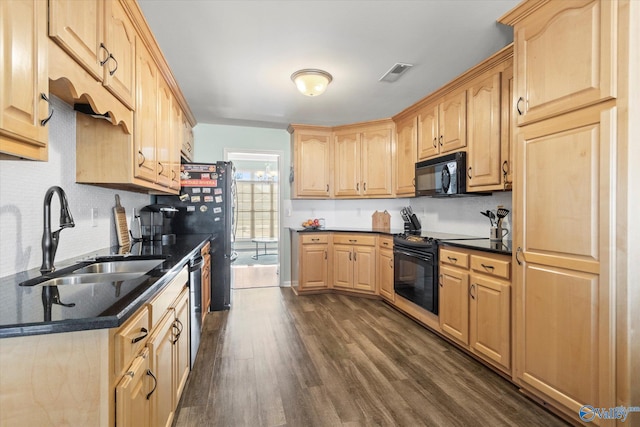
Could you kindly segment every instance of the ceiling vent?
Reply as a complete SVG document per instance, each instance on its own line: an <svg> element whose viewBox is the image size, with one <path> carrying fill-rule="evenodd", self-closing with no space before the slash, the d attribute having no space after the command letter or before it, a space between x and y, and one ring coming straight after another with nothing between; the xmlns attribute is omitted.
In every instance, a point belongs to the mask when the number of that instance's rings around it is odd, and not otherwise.
<svg viewBox="0 0 640 427"><path fill-rule="evenodd" d="M402 63L396 63L378 80L381 81L390 82L394 82L397 80L407 71L413 66L412 64Z"/></svg>

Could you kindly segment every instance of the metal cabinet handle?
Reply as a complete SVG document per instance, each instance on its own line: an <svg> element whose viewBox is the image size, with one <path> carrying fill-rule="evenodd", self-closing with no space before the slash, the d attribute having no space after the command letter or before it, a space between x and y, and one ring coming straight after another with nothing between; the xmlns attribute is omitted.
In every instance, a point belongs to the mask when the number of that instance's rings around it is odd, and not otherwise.
<svg viewBox="0 0 640 427"><path fill-rule="evenodd" d="M140 332L143 334L133 339L132 338L131 343L136 343L142 340L146 337L148 336L148 331L146 328L142 327L141 326Z"/></svg>
<svg viewBox="0 0 640 427"><path fill-rule="evenodd" d="M176 181L177 174L176 174L175 170L172 169L171 171L172 175L172 181Z"/></svg>
<svg viewBox="0 0 640 427"><path fill-rule="evenodd" d="M105 43L100 43L100 46L98 46L106 52L106 54L105 59L99 62L99 64L100 66L104 66L109 60L111 56L111 54L108 50L104 44Z"/></svg>
<svg viewBox="0 0 640 427"><path fill-rule="evenodd" d="M319 241L321 239L317 238L312 238L311 240L315 242Z"/></svg>
<svg viewBox="0 0 640 427"><path fill-rule="evenodd" d="M470 285L469 294L472 299L475 299L475 296L473 292L471 291L475 291L475 284Z"/></svg>
<svg viewBox="0 0 640 427"><path fill-rule="evenodd" d="M154 385L152 389L146 396L146 400L149 400L151 396L154 392L156 390L157 384L157 379L153 373L149 368L146 372L147 376L151 376L154 380Z"/></svg>
<svg viewBox="0 0 640 427"><path fill-rule="evenodd" d="M493 271L494 270L494 266L490 265L486 265L482 263L481 262L481 266L487 270Z"/></svg>
<svg viewBox="0 0 640 427"><path fill-rule="evenodd" d="M457 262L457 258L449 256L447 257L449 260L449 261L454 263Z"/></svg>
<svg viewBox="0 0 640 427"><path fill-rule="evenodd" d="M412 180L412 184L414 188L416 185L416 181L414 177Z"/></svg>
<svg viewBox="0 0 640 427"><path fill-rule="evenodd" d="M522 251L521 247L518 247L516 251L515 257L518 264L518 265L522 265L522 262L520 260L518 255L522 252Z"/></svg>
<svg viewBox="0 0 640 427"><path fill-rule="evenodd" d="M326 187L326 191L329 192L329 186L327 183Z"/></svg>
<svg viewBox="0 0 640 427"><path fill-rule="evenodd" d="M433 147L436 148L437 148L437 139L435 136L433 139Z"/></svg>
<svg viewBox="0 0 640 427"><path fill-rule="evenodd" d="M363 185L363 190L366 191L367 190L366 187L366 182L364 182Z"/></svg>
<svg viewBox="0 0 640 427"><path fill-rule="evenodd" d="M443 144L443 135L440 135L439 140L439 144L442 148Z"/></svg>
<svg viewBox="0 0 640 427"><path fill-rule="evenodd" d="M469 179L473 179L472 178L471 174L472 168L470 165L468 168L468 172L467 174Z"/></svg>
<svg viewBox="0 0 640 427"><path fill-rule="evenodd" d="M352 254L350 251L349 255L349 259L351 262L352 258Z"/></svg>
<svg viewBox="0 0 640 427"><path fill-rule="evenodd" d="M354 243L358 242L357 241L357 239L349 239L349 242Z"/></svg>
<svg viewBox="0 0 640 427"><path fill-rule="evenodd" d="M162 175L163 171L164 171L164 167L162 163L160 162L158 162L158 164L160 167L161 168L159 172L158 170L158 175Z"/></svg>
<svg viewBox="0 0 640 427"><path fill-rule="evenodd" d="M326 260L328 256L326 249L324 252L324 259Z"/></svg>
<svg viewBox="0 0 640 427"><path fill-rule="evenodd" d="M139 150L138 153L141 157L142 155L142 161L138 163L139 168L140 167L145 163L146 159L146 158L141 150Z"/></svg>
<svg viewBox="0 0 640 427"><path fill-rule="evenodd" d="M354 261L357 261L357 253L355 252L354 251L353 256Z"/></svg>
<svg viewBox="0 0 640 427"><path fill-rule="evenodd" d="M503 177L503 182L504 188L506 191L507 187L507 176L509 169L508 165L508 161L505 160L502 165Z"/></svg>
<svg viewBox="0 0 640 427"><path fill-rule="evenodd" d="M393 268L393 261L391 258L389 261L390 268L394 269Z"/></svg>
<svg viewBox="0 0 640 427"><path fill-rule="evenodd" d="M40 95L41 99L46 101L49 105L50 109L49 110L49 115L44 119L40 121L41 126L45 126L52 117L54 112L54 110L53 105L52 107L49 99L45 93L41 93Z"/></svg>
<svg viewBox="0 0 640 427"><path fill-rule="evenodd" d="M443 287L443 281L442 283L443 278L443 274L439 274L439 286L442 287Z"/></svg>
<svg viewBox="0 0 640 427"><path fill-rule="evenodd" d="M118 68L118 62L116 58L111 54L109 54L108 60L111 59L115 62L115 69L114 67L111 71L110 69L109 72L110 76L113 76L117 70Z"/></svg>
<svg viewBox="0 0 640 427"><path fill-rule="evenodd" d="M519 115L523 115L524 111L520 109L520 103L524 101L525 100L521 97L519 97L517 102L516 105L517 111Z"/></svg>
<svg viewBox="0 0 640 427"><path fill-rule="evenodd" d="M356 183L356 190L359 191L359 183Z"/></svg>

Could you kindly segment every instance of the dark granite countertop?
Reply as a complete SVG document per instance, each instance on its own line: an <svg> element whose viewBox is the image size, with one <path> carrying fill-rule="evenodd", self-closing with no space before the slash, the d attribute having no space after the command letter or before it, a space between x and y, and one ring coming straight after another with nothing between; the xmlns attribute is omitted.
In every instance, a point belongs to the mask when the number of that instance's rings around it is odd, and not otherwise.
<svg viewBox="0 0 640 427"><path fill-rule="evenodd" d="M447 246L453 246L471 249L506 255L512 255L512 240L505 240L498 242L491 241L487 238L485 239L463 240L447 240L441 241L441 244Z"/></svg>
<svg viewBox="0 0 640 427"><path fill-rule="evenodd" d="M371 227L362 228L344 227L329 227L314 229L308 229L301 227L290 227L290 230L300 232L308 232L312 233L323 232L340 232L363 233L373 233L389 235L393 235L400 234L404 233L404 230L400 228L387 230L388 229L375 229Z"/></svg>
<svg viewBox="0 0 640 427"><path fill-rule="evenodd" d="M67 304L76 304L71 308L54 303L51 310L51 320L45 322L45 311L43 301L43 288L55 288L38 285L28 286L19 286L23 281L38 282L41 275L38 268L0 279L0 338L118 327L139 308L173 279L178 272L188 263L189 259L211 239L211 234L178 236L175 243L170 245L138 243L131 248L131 255L118 255L118 247L101 249L67 260L56 261L56 272L52 275L60 275L75 269L80 265L92 263L91 259L103 261L123 259L157 259L164 260L161 264L138 278L124 281L95 284L68 284L57 286L60 302Z"/></svg>

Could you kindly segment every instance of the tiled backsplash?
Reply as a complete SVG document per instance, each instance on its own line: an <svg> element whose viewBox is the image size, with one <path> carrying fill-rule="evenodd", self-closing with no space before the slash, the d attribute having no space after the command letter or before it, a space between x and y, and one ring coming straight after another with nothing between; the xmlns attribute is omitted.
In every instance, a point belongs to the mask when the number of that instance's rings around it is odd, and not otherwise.
<svg viewBox="0 0 640 427"><path fill-rule="evenodd" d="M71 107L57 98L53 98L52 102L55 112L49 124L49 160L45 162L0 160L0 278L9 275L40 266L42 261L41 241L43 228L43 202L45 193L49 187L56 185L62 187L67 195L69 205L76 227L63 230L60 234L60 242L56 256L57 260L66 259L98 249L117 244L113 214L115 202L114 195L119 193L122 204L126 209L129 222L133 208L139 209L149 203L150 198L147 194L107 189L95 186L75 183L76 141L75 113ZM59 199L53 195L51 228L56 231L59 221ZM93 227L91 217L91 208L97 209L97 218Z"/></svg>

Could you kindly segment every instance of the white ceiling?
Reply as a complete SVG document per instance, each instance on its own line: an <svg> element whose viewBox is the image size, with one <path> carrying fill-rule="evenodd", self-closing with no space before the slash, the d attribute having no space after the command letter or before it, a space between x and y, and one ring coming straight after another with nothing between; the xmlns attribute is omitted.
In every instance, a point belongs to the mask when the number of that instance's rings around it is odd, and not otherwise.
<svg viewBox="0 0 640 427"><path fill-rule="evenodd" d="M300 0L264 1L172 0L137 0L198 122L207 123L280 128L296 123L332 126L389 117L398 113L511 42L513 30L496 22L497 18L515 6L520 0L338 0L330 1ZM332 74L334 79L324 94L316 98L300 95L290 77L293 72L303 68L320 68ZM379 78L397 62L409 63L415 65L395 83L379 82Z"/></svg>

